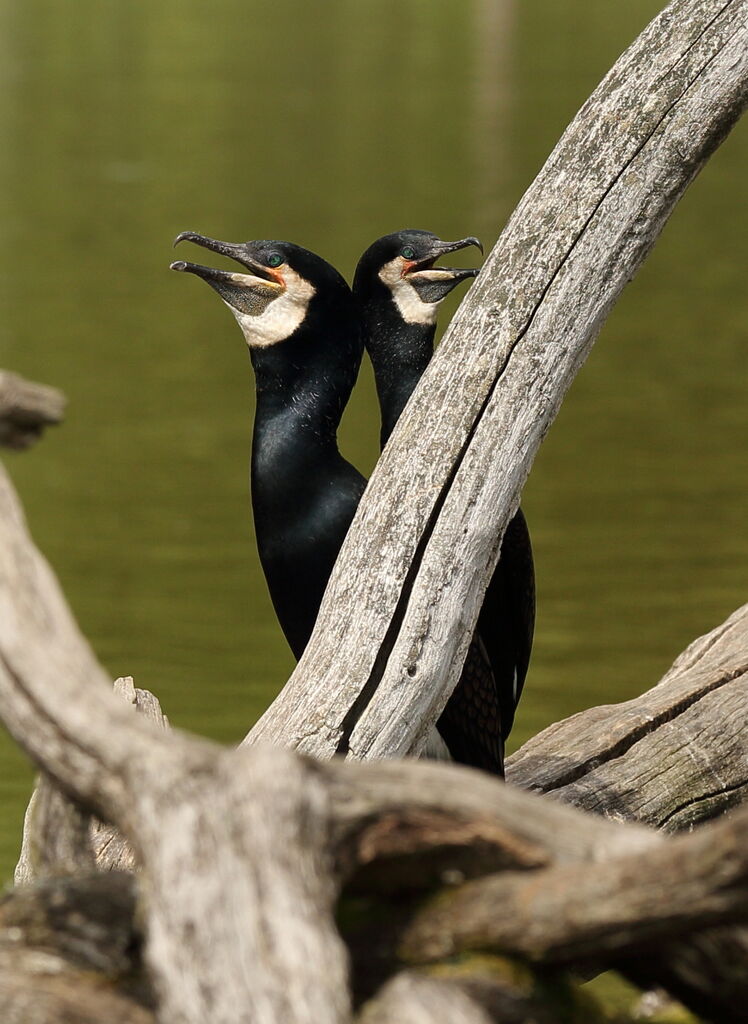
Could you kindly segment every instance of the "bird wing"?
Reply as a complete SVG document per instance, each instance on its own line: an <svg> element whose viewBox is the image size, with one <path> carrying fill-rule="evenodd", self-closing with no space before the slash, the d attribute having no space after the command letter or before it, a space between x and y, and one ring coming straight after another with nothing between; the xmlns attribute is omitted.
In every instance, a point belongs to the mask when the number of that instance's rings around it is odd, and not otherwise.
<svg viewBox="0 0 748 1024"><path fill-rule="evenodd" d="M527 671L534 630L535 605L534 566L528 528L522 511L518 510L506 530L499 560L487 590L474 635L471 641L460 678L437 724L453 760L502 775L504 762L504 743L510 732Z"/></svg>
<svg viewBox="0 0 748 1024"><path fill-rule="evenodd" d="M499 560L487 590L478 621L477 631L486 650L495 679L501 713L502 735L506 739L511 729L527 672L533 640L535 617L535 587L533 553L527 524L522 510L518 509L505 532Z"/></svg>

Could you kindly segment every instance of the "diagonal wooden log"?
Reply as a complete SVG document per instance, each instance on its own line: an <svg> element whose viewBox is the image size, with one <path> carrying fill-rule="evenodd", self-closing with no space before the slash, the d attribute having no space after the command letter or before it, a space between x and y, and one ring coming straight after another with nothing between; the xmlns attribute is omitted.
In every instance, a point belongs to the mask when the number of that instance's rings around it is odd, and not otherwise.
<svg viewBox="0 0 748 1024"><path fill-rule="evenodd" d="M740 115L748 98L748 21L746 0L674 0L626 51L574 119L509 222L457 314L375 470L330 581L312 639L288 684L246 739L280 741L321 757L340 752L361 758L418 753L455 684L505 528L538 447L610 309L651 248L681 194Z"/></svg>

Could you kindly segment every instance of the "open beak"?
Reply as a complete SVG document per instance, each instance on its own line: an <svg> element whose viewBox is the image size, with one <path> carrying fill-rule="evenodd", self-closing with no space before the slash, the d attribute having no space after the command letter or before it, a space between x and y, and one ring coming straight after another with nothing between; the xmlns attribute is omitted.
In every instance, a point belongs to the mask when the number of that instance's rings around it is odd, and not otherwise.
<svg viewBox="0 0 748 1024"><path fill-rule="evenodd" d="M245 245L220 241L186 230L175 237L174 246L182 241L188 241L234 260L242 265L249 273L230 272L181 260L170 263L170 269L180 272L192 273L206 281L234 311L251 315L259 315L267 305L283 291L285 286L281 277L252 258Z"/></svg>
<svg viewBox="0 0 748 1024"><path fill-rule="evenodd" d="M410 262L402 274L413 285L422 301L430 303L439 302L458 284L467 279L476 277L480 268L451 268L434 266L436 260L450 253L472 246L478 247L483 254L482 245L476 237L471 236L452 242L435 240L429 252L419 260Z"/></svg>

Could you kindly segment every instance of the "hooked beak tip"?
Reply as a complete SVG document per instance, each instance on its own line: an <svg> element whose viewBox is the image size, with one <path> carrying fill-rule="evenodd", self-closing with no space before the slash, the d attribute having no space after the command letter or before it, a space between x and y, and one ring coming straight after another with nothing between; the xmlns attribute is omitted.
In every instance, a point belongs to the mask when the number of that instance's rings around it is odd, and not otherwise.
<svg viewBox="0 0 748 1024"><path fill-rule="evenodd" d="M439 255L445 255L452 252L463 250L471 246L478 248L483 256L484 249L481 242L476 236L468 236L453 242L439 242L435 243L435 249Z"/></svg>
<svg viewBox="0 0 748 1024"><path fill-rule="evenodd" d="M203 237L192 231L182 231L175 238L173 243L173 247L176 247L176 245L183 241L192 241L198 238Z"/></svg>

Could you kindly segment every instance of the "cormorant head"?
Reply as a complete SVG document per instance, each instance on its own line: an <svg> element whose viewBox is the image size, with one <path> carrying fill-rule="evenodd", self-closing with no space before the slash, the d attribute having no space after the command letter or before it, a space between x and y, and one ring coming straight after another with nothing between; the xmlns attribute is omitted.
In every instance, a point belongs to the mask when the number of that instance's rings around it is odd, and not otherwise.
<svg viewBox="0 0 748 1024"><path fill-rule="evenodd" d="M412 229L397 232L380 238L369 247L360 259L356 270L353 289L354 293L365 304L388 292L401 316L406 323L435 324L439 304L459 282L477 276L478 269L435 267L436 260L449 253L474 245L483 251L478 238L470 237L451 242L443 241L431 232Z"/></svg>
<svg viewBox="0 0 748 1024"><path fill-rule="evenodd" d="M250 348L267 348L290 338L306 320L313 301L316 310L340 301L351 294L339 272L319 256L295 244L283 241L260 240L237 244L220 241L189 231L178 234L174 244L187 240L238 262L248 272L231 272L183 261L172 262L171 269L194 274L202 278L217 292L236 318Z"/></svg>

